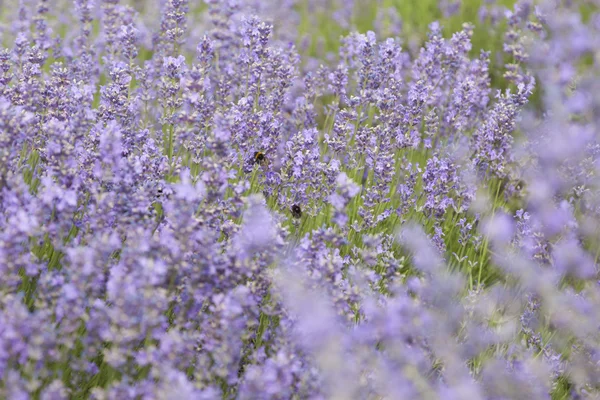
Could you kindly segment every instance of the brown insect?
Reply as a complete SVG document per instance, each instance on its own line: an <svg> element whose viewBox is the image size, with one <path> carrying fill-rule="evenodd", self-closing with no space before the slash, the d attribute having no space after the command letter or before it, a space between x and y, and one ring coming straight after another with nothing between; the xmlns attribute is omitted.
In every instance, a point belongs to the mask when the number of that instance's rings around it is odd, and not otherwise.
<svg viewBox="0 0 600 400"><path fill-rule="evenodd" d="M259 151L258 151L254 153L254 163L262 166L266 165L267 161L267 159L264 153Z"/></svg>

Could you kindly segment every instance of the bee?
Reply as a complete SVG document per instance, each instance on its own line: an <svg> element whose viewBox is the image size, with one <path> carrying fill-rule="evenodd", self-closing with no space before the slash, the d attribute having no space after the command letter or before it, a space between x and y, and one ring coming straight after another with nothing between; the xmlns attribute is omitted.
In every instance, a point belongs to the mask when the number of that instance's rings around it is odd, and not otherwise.
<svg viewBox="0 0 600 400"><path fill-rule="evenodd" d="M295 204L291 206L291 212L293 217L296 218L301 218L302 214L302 211L300 206L296 204Z"/></svg>
<svg viewBox="0 0 600 400"><path fill-rule="evenodd" d="M254 163L263 166L267 163L267 159L264 153L259 151L258 151L254 153Z"/></svg>

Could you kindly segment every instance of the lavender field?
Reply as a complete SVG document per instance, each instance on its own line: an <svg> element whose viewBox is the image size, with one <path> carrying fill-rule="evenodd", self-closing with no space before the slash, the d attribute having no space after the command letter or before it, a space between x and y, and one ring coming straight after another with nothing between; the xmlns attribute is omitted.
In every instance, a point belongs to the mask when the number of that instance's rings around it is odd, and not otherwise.
<svg viewBox="0 0 600 400"><path fill-rule="evenodd" d="M274 399L430 399L459 400L600 399L600 1L202 0L1 0L0 5L0 399Z"/></svg>

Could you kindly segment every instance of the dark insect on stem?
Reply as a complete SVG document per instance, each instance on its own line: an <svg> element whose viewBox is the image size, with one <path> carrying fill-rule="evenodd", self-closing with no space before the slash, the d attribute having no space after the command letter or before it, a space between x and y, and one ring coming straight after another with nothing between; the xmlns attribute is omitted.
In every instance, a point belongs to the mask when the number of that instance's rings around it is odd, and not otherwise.
<svg viewBox="0 0 600 400"><path fill-rule="evenodd" d="M292 216L295 218L300 218L302 215L302 211L300 206L296 204L294 204L293 206L292 204L291 210Z"/></svg>

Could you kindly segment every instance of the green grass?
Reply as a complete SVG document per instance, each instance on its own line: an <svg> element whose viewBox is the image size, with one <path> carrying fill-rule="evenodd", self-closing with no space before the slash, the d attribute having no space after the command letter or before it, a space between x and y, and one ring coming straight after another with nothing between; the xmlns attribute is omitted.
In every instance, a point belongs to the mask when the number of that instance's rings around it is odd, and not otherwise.
<svg viewBox="0 0 600 400"><path fill-rule="evenodd" d="M490 71L493 87L506 87L503 79L498 57L502 52L504 36L505 23L500 23L495 29L488 23L479 21L478 12L484 0L462 0L459 12L446 19L439 9L437 0L408 1L398 0L366 0L355 3L355 11L352 17L351 24L359 32L363 33L375 29L374 22L377 16L378 2L382 8L392 7L396 9L402 21L402 33L401 38L406 48L410 42L414 42L419 46L426 42L429 26L432 22L437 21L441 23L444 36L448 38L454 33L461 30L464 22L471 22L475 27L472 42L473 46L472 54L477 55L481 50L492 51ZM311 11L306 0L299 6L300 21L298 38L300 42L307 35L311 40L311 44L304 56L316 57L322 59L326 53L337 53L340 43L340 38L351 32L339 26L331 17L332 9L319 9L316 13ZM496 4L512 8L515 0L500 0ZM389 26L390 20L384 19L383 26Z"/></svg>

